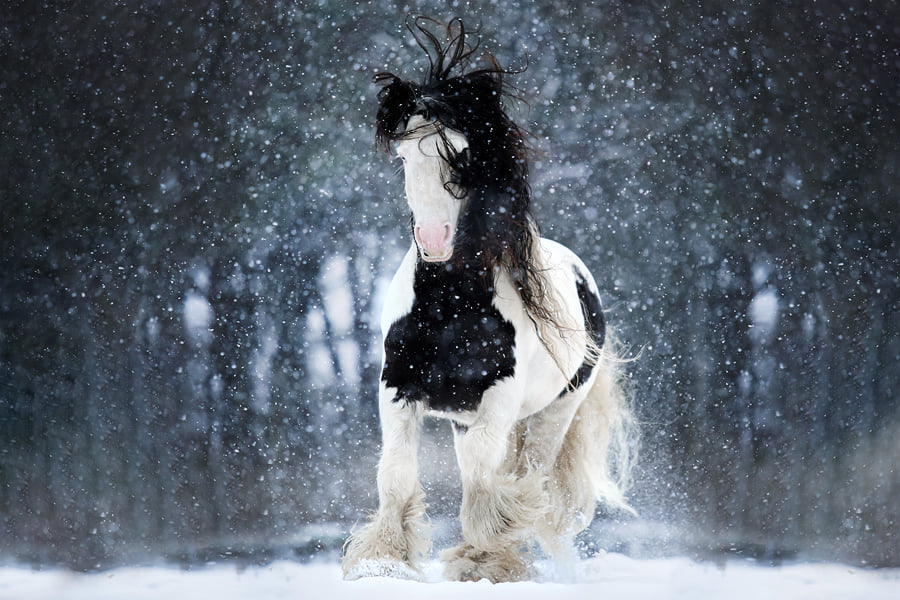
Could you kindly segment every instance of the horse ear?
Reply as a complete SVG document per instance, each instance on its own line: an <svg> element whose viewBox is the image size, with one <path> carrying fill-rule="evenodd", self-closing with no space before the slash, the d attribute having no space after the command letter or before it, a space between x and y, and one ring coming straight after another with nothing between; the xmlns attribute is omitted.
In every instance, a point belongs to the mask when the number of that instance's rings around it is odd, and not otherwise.
<svg viewBox="0 0 900 600"><path fill-rule="evenodd" d="M373 78L373 82L377 85L383 88L388 87L392 85L401 81L397 76L391 73L387 72L377 72Z"/></svg>

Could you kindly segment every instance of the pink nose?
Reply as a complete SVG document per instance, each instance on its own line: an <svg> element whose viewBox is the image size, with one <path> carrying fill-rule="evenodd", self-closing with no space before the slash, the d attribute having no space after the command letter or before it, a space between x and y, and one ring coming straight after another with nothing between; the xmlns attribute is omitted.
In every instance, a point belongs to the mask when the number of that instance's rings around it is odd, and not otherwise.
<svg viewBox="0 0 900 600"><path fill-rule="evenodd" d="M452 236L451 227L448 222L439 223L427 223L423 225L416 225L414 229L415 239L425 255L429 256L438 257L445 255L448 252Z"/></svg>

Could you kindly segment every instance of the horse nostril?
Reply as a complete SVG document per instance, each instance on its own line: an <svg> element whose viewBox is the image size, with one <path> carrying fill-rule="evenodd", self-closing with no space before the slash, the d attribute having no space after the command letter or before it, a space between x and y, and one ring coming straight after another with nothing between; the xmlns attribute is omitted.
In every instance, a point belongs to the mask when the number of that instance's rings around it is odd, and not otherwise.
<svg viewBox="0 0 900 600"><path fill-rule="evenodd" d="M428 223L421 225L416 225L414 229L414 234L416 241L422 250L427 254L432 254L439 255L445 253L452 239L452 229L449 222Z"/></svg>

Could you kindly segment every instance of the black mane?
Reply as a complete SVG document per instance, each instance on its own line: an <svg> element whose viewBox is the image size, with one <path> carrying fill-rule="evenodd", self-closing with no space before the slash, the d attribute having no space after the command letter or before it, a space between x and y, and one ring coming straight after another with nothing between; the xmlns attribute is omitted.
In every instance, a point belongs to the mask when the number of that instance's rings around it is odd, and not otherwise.
<svg viewBox="0 0 900 600"><path fill-rule="evenodd" d="M470 45L466 38L466 28L459 18L454 19L446 26L426 17L413 17L407 20L407 27L429 58L429 69L420 83L404 80L391 73L381 72L375 75L375 82L382 86L376 120L376 145L387 152L392 144L402 138L409 119L416 114L463 134L469 142L467 152L456 153L445 138L444 156L447 160L450 176L445 189L467 200L466 212L460 218L454 260L469 265L475 259L484 273L489 274L498 266L509 268L526 308L533 318L553 324L543 278L533 261L538 234L531 208L531 192L528 182L528 151L524 132L508 116L503 105L505 98L516 97L516 90L505 82L504 76L517 72L503 69L491 54L476 55L478 44ZM435 27L446 39L446 46L433 31Z"/></svg>

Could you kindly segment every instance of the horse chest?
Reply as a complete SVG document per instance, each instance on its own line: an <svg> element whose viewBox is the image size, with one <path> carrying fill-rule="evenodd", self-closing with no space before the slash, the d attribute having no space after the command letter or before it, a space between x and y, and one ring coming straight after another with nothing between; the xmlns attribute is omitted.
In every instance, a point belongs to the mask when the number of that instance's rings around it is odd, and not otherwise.
<svg viewBox="0 0 900 600"><path fill-rule="evenodd" d="M486 289L478 277L446 268L420 264L417 268L413 284L414 300L410 311L391 325L384 339L385 358L382 379L386 385L397 390L395 401L424 402L430 410L456 412L476 409L484 392L501 379L513 376L515 371L515 329L493 304L491 291Z"/></svg>

